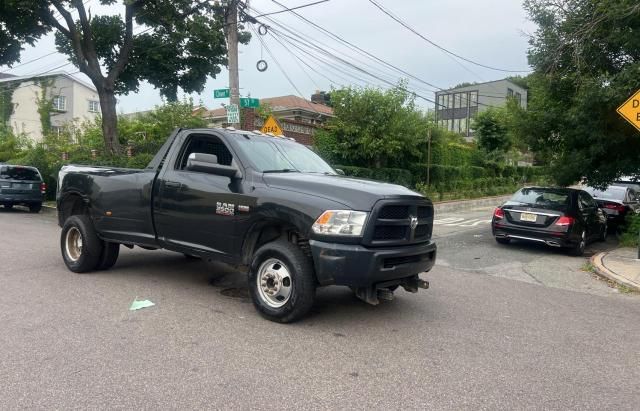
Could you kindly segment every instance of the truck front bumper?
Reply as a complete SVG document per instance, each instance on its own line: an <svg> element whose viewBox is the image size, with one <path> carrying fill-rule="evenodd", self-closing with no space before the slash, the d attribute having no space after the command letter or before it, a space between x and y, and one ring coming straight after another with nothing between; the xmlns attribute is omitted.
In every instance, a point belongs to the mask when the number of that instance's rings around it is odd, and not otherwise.
<svg viewBox="0 0 640 411"><path fill-rule="evenodd" d="M329 285L333 284L354 287L368 287L374 284L404 279L429 270L433 267L436 257L436 245L431 241L419 244L407 246L383 248L375 247L365 247L361 245L331 243L314 240L309 240L317 279L321 285Z"/></svg>

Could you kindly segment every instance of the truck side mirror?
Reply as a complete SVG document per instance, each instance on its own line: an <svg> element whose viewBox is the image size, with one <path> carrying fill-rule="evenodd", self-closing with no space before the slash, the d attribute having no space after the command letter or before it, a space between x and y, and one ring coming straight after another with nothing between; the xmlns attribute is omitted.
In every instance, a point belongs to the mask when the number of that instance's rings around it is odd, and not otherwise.
<svg viewBox="0 0 640 411"><path fill-rule="evenodd" d="M191 171L200 172L233 178L242 176L239 171L235 166L227 166L219 164L216 155L201 153L191 153L188 158L186 168L186 170Z"/></svg>

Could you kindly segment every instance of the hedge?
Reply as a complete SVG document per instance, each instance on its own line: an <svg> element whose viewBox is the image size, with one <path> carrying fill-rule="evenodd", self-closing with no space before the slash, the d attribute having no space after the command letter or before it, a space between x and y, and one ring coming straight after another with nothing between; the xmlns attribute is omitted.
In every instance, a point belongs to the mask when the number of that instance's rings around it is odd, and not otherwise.
<svg viewBox="0 0 640 411"><path fill-rule="evenodd" d="M373 169L360 167L336 165L334 168L343 170L347 176L364 178L403 185L409 187L413 186L413 180L411 172L409 170L394 168L383 168Z"/></svg>

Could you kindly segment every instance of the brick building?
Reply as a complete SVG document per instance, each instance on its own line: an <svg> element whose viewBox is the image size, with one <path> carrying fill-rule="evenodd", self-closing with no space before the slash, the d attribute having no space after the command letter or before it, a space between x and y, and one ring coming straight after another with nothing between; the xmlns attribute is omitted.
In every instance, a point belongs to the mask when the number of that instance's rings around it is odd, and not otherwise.
<svg viewBox="0 0 640 411"><path fill-rule="evenodd" d="M324 125L329 118L334 117L332 108L324 104L317 103L292 95L260 99L260 104L269 106L271 111L280 124L284 131L285 136L293 138L302 144L313 145L315 132ZM247 130L253 130L260 129L263 125L263 119L257 116L254 109L241 109L241 128ZM208 120L211 127L227 127L226 110L222 107L199 114ZM321 98L315 101L323 101Z"/></svg>

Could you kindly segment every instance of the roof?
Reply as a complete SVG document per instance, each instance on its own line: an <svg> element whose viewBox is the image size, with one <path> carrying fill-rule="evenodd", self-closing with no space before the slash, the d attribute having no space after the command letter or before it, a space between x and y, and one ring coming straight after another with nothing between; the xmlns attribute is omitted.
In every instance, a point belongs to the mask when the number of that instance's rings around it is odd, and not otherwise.
<svg viewBox="0 0 640 411"><path fill-rule="evenodd" d="M86 87L94 91L96 91L94 86L79 79L73 76L66 72L62 71L55 71L51 72L32 75L18 76L14 76L3 78L0 73L0 83L3 83L15 81L27 81L35 78L46 77L56 77L61 76L65 77Z"/></svg>
<svg viewBox="0 0 640 411"><path fill-rule="evenodd" d="M506 81L516 86L525 90L528 90L528 88L524 86L518 84L508 78L504 78L504 79L482 82L474 82L474 83L458 87L455 87L447 89L443 89L436 92L436 94L453 91L454 90L471 88L476 87L481 85L485 85L495 83Z"/></svg>
<svg viewBox="0 0 640 411"><path fill-rule="evenodd" d="M294 109L299 109L326 115L331 117L333 114L333 110L331 107L321 104L313 103L303 98L293 95L287 95L278 97L264 98L260 99L260 104L268 104L274 112L289 110ZM217 108L219 109L210 110L207 114L208 117L221 117L226 116L226 112L225 108Z"/></svg>

